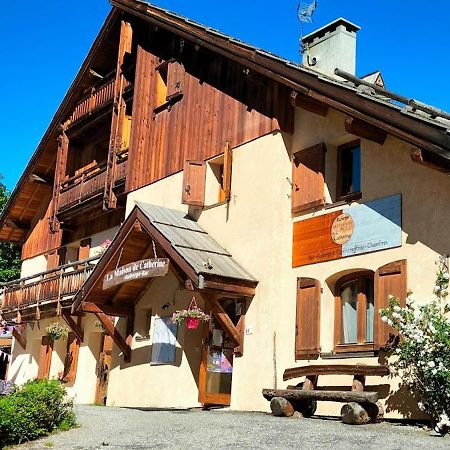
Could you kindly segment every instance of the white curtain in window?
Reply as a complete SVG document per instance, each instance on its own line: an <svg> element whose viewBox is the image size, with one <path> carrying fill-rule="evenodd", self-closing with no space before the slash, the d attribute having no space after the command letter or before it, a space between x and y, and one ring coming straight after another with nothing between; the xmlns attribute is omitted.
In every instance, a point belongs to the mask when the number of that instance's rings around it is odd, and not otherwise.
<svg viewBox="0 0 450 450"><path fill-rule="evenodd" d="M357 284L355 283L344 288L341 292L342 307L343 333L344 344L358 343L357 342Z"/></svg>

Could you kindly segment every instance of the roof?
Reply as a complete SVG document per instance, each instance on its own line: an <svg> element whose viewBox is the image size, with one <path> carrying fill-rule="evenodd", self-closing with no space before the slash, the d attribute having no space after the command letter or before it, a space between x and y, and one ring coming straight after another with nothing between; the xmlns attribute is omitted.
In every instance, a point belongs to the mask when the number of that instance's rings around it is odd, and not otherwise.
<svg viewBox="0 0 450 450"><path fill-rule="evenodd" d="M256 281L256 279L240 266L230 253L219 244L191 218L187 214L183 212L140 202L136 202L136 206L144 213L159 232L168 240L175 251L190 265L197 275L204 274L215 275L223 277L243 280Z"/></svg>
<svg viewBox="0 0 450 450"><path fill-rule="evenodd" d="M2 230L9 229L5 224L6 218L18 220L11 212L20 192L30 188L30 184L27 180L42 156L50 138L55 136L55 132L64 111L70 106L82 78L86 73L99 45L109 28L118 21L118 12L121 10L168 30L182 37L240 63L251 70L258 72L331 107L349 116L363 120L425 151L433 153L433 161L437 164L443 164L450 172L450 121L441 116L449 114L399 95L404 101L394 102L369 87L346 81L340 81L264 50L243 42L212 28L200 24L190 19L140 0L109 0L115 8L109 17L61 105L44 137L22 176L0 218L0 237L9 235ZM17 243L23 235L12 237L10 233L10 239ZM29 206L21 199L22 209ZM40 199L41 195L34 195L34 199ZM351 26L357 26L347 21Z"/></svg>
<svg viewBox="0 0 450 450"><path fill-rule="evenodd" d="M144 278L132 280L113 288L103 289L103 281L105 274L121 266L152 257L160 257L169 258L171 269L181 282L189 280L200 290L204 289L244 296L253 296L258 281L243 268L226 249L216 242L212 236L204 230L191 218L183 212L149 204L138 202L120 227L111 243L88 278L75 296L72 309L75 312L82 302L92 302L98 304L128 304L137 300L148 287L149 280Z"/></svg>

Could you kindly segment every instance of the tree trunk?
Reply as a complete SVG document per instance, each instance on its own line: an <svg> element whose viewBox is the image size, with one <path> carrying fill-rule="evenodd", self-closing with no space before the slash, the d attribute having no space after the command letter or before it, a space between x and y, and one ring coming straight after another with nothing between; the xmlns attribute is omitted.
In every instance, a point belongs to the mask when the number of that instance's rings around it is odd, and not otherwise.
<svg viewBox="0 0 450 450"><path fill-rule="evenodd" d="M353 402L343 405L341 412L341 417L343 422L347 424L365 424L369 422L370 418L368 413L360 404Z"/></svg>
<svg viewBox="0 0 450 450"><path fill-rule="evenodd" d="M295 410L291 403L285 399L281 397L274 397L270 402L270 407L273 415L276 416L290 417L294 415Z"/></svg>

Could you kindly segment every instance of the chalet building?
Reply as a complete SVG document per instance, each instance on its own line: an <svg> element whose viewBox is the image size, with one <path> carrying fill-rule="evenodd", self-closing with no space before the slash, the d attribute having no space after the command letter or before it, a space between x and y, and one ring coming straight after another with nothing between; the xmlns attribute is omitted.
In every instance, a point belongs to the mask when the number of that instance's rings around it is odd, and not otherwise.
<svg viewBox="0 0 450 450"><path fill-rule="evenodd" d="M341 18L305 37L304 64L294 63L139 0L112 0L113 9L18 183L0 219L0 240L22 244L22 278L4 286L1 315L15 330L8 378L19 384L36 377L61 377L77 402L136 407L192 407L202 405L227 405L236 410L268 410L269 404L260 393L263 388L284 387L293 382L283 379L284 369L314 365L382 365L388 355L386 346L391 330L379 319L377 311L386 304L389 293L404 299L409 288L419 297L429 297L434 284L436 258L450 251L444 224L449 220L450 116L442 111L388 91L379 71L359 79L355 75L357 26ZM399 380L372 376L366 381L379 395L388 417L412 417L418 413L399 386ZM193 301L212 319L195 330L170 322L173 312L188 308ZM51 340L47 334L47 325L57 322L70 328L68 339ZM321 378L319 385L351 386L350 375ZM340 404L319 402L318 414L339 414Z"/></svg>

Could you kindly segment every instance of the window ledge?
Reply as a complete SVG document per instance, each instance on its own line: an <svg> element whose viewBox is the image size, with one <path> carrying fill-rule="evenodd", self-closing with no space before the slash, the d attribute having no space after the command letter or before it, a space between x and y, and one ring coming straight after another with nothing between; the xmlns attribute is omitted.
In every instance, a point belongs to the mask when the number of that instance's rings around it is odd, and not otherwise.
<svg viewBox="0 0 450 450"><path fill-rule="evenodd" d="M337 353L333 352L329 353L321 353L320 355L321 359L338 359L357 358L374 357L378 354L374 351L349 351L347 352L343 352Z"/></svg>

